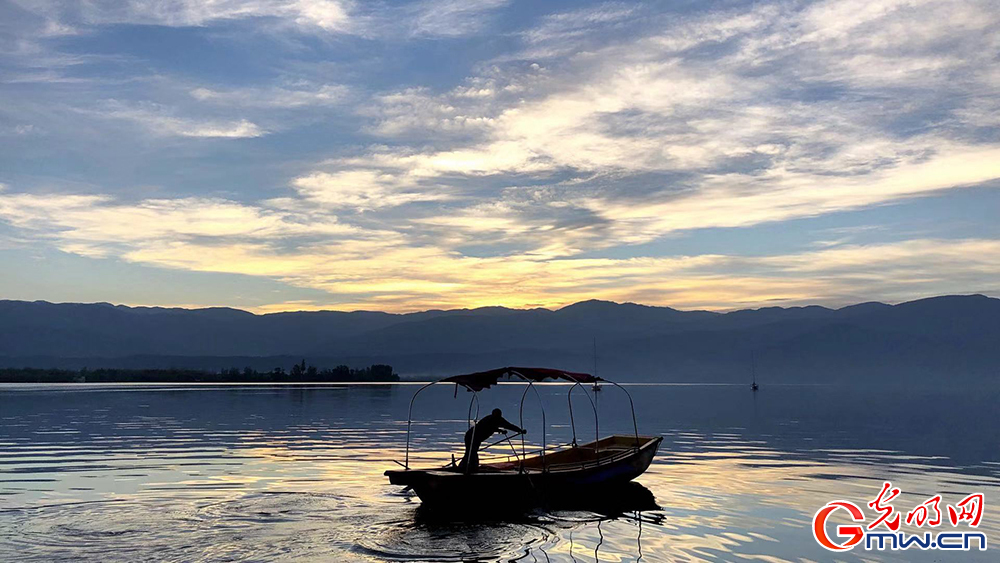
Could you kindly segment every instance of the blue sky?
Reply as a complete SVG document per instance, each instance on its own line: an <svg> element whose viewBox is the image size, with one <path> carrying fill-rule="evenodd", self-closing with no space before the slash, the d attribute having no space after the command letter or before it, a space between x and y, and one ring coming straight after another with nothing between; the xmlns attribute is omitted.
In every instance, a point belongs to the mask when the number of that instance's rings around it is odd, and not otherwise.
<svg viewBox="0 0 1000 563"><path fill-rule="evenodd" d="M944 293L1000 293L1000 11L994 1L652 2L525 2L510 0L426 0L406 3L327 0L126 0L79 2L11 0L0 2L0 261L0 298L179 306L225 305L253 310L370 309L397 311L490 305L555 307L590 298L717 310L812 303L835 306L866 300L898 301Z"/></svg>

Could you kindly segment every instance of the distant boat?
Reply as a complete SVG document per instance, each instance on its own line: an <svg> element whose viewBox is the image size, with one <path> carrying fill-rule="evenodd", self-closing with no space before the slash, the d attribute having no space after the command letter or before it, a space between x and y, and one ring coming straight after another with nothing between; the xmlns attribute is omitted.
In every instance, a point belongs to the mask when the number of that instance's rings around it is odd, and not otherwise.
<svg viewBox="0 0 1000 563"><path fill-rule="evenodd" d="M759 390L759 386L756 381L755 364L755 358L752 352L752 363L751 361L752 379L751 389L754 393Z"/></svg>

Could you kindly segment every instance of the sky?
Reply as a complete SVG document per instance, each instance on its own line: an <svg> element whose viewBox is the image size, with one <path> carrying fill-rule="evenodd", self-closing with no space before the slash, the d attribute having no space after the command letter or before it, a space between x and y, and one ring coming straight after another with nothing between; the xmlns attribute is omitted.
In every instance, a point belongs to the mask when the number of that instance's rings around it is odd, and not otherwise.
<svg viewBox="0 0 1000 563"><path fill-rule="evenodd" d="M949 293L1000 293L1000 1L907 0L584 2L497 0L419 0L415 2L352 2L348 0L0 0L0 298L174 306L231 306L258 312L325 309L402 311L487 306L554 308L590 298L710 310L813 304L836 306L872 300L894 302Z"/></svg>

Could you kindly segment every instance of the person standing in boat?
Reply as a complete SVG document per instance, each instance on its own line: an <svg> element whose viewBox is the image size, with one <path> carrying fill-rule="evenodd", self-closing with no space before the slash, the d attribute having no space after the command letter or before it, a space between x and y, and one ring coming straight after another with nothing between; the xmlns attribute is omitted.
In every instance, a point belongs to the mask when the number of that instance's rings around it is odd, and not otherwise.
<svg viewBox="0 0 1000 563"><path fill-rule="evenodd" d="M494 434L500 432L504 433L508 430L521 434L527 432L503 418L501 410L498 408L493 410L491 414L484 417L475 423L465 434L465 452L458 468L465 473L473 473L479 471L479 458L478 451L484 441Z"/></svg>

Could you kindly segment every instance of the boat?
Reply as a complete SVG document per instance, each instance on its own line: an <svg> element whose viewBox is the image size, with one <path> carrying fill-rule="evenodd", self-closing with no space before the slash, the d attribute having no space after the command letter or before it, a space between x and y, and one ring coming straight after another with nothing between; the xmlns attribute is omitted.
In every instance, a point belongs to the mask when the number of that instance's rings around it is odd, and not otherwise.
<svg viewBox="0 0 1000 563"><path fill-rule="evenodd" d="M751 391L756 392L760 389L756 381L755 362L755 357L752 352L751 364L752 378Z"/></svg>
<svg viewBox="0 0 1000 563"><path fill-rule="evenodd" d="M407 447L402 468L385 471L391 484L409 487L426 506L445 506L504 507L534 505L587 496L604 497L638 477L649 467L662 440L661 436L641 436L638 431L632 399L624 388L612 381L600 380L624 391L632 408L634 434L600 437L596 405L589 396L595 415L595 441L577 444L571 397L574 390L597 382L598 378L589 374L546 368L505 367L487 371L449 377L420 387L411 400L407 426ZM573 439L571 443L550 450L546 447L544 408L542 414L542 448L536 452L527 452L522 434L520 454L510 442L513 455L502 461L481 463L477 472L464 471L454 461L447 466L421 469L409 466L409 449L413 402L422 390L436 384L455 384L471 391L469 426L477 417L472 416L472 404L478 405L478 393L498 382L502 377L523 381L527 384L521 400L520 419L523 428L524 400L536 382L550 380L571 382L568 398ZM489 445L511 441L509 436Z"/></svg>

